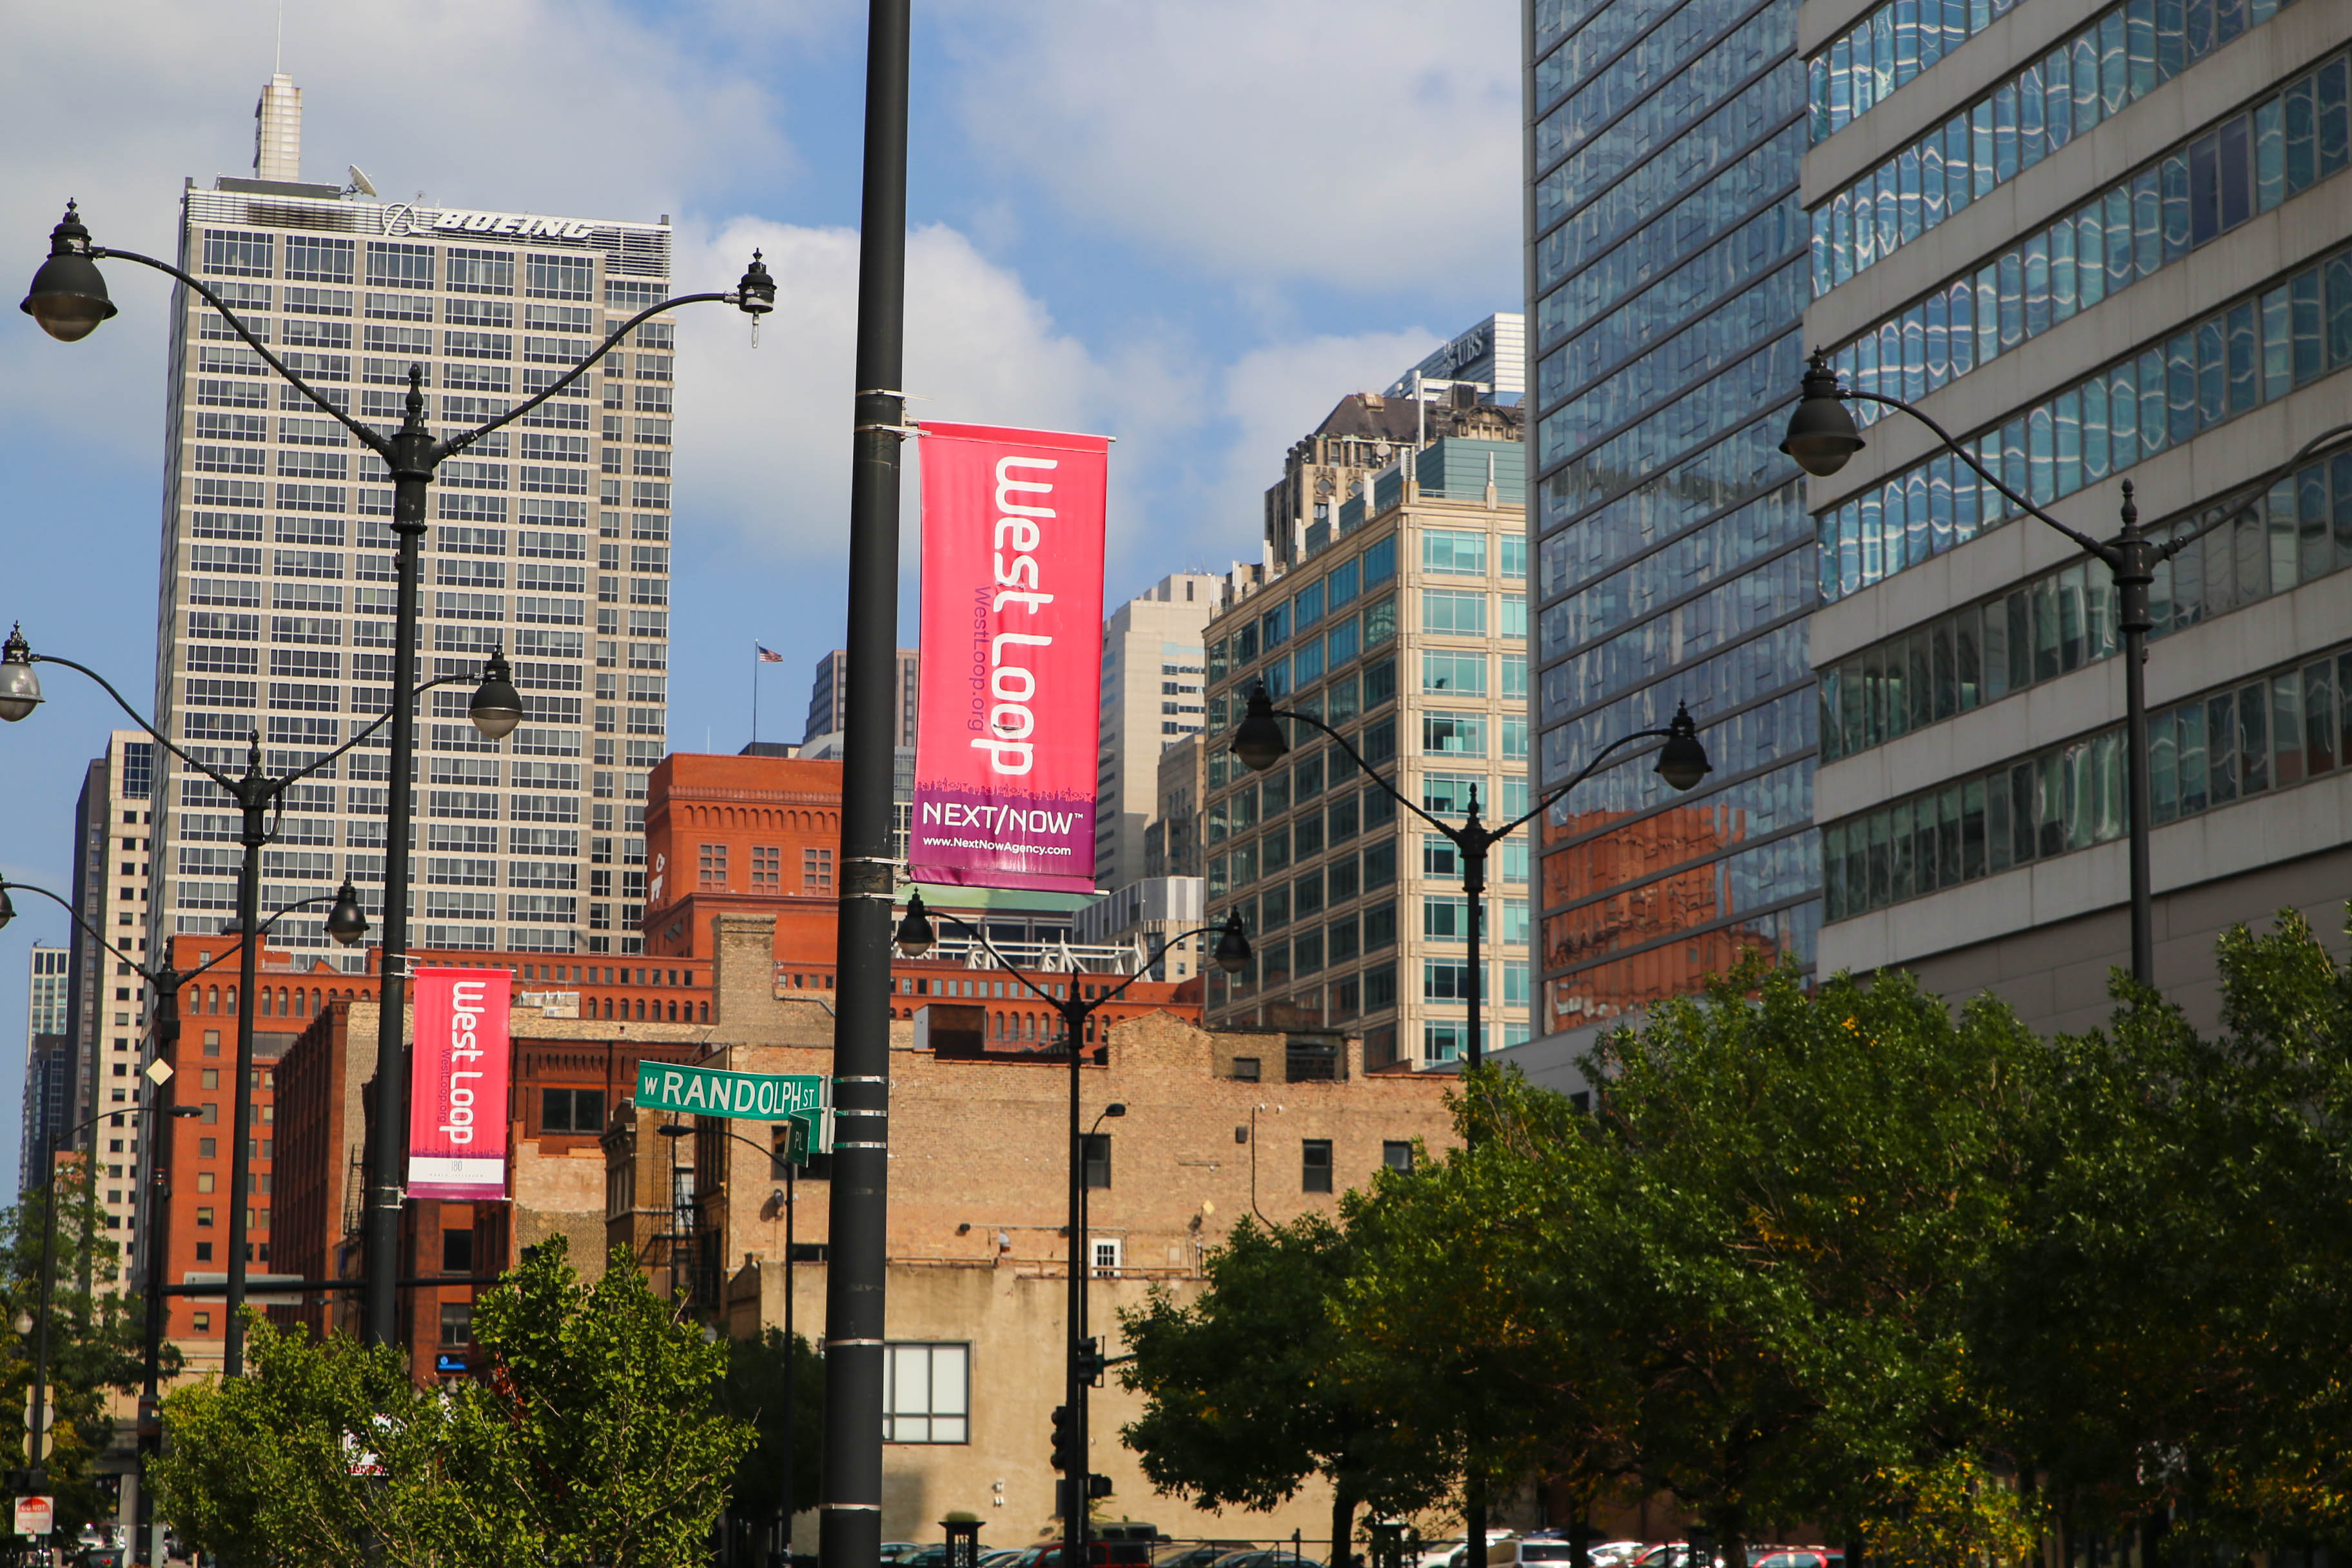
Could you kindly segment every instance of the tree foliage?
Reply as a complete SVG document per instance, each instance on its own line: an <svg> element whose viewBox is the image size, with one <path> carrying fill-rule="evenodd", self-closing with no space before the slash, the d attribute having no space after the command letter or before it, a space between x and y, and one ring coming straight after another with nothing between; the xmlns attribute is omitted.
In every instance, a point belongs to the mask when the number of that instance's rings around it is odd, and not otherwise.
<svg viewBox="0 0 2352 1568"><path fill-rule="evenodd" d="M1237 1230L1189 1308L1162 1297L1128 1323L1150 1409L1127 1433L1156 1483L1212 1501L1262 1507L1331 1465L1302 1435L1336 1417L1382 1440L1354 1451L1360 1497L1411 1499L1438 1478L1548 1482L1572 1497L1672 1497L1706 1524L1724 1553L1796 1525L1864 1538L1893 1564L2022 1559L2044 1532L2154 1544L2166 1530L2292 1548L2352 1527L2352 976L2291 912L2261 934L2241 928L2221 938L2222 1026L2210 1037L2119 973L2108 1029L2044 1041L1988 996L1952 1008L1899 973L1820 982L1751 968L1603 1040L1581 1063L1592 1094L1581 1104L1493 1068L1465 1078L1454 1103L1463 1146L1345 1199L1339 1225Z"/></svg>
<svg viewBox="0 0 2352 1568"><path fill-rule="evenodd" d="M1143 1415L1120 1433L1156 1487L1213 1508L1272 1509L1294 1496L1307 1478L1319 1476L1334 1489L1332 1541L1348 1542L1358 1505L1395 1512L1421 1508L1442 1494L1446 1470L1387 1413L1360 1398L1356 1363L1349 1352L1340 1299L1355 1260L1351 1235L1320 1215L1308 1215L1286 1225L1261 1226L1245 1216L1207 1261L1208 1289L1189 1306L1161 1289L1121 1319L1135 1360L1121 1372L1122 1385L1147 1397Z"/></svg>
<svg viewBox="0 0 2352 1568"><path fill-rule="evenodd" d="M728 1354L653 1294L624 1251L593 1285L578 1280L558 1237L478 1300L473 1321L484 1377L435 1391L413 1387L402 1352L366 1349L343 1337L320 1344L253 1322L246 1378L179 1389L165 1401L170 1448L151 1472L161 1509L191 1542L236 1565L447 1568L480 1563L540 1563L625 1568L686 1562L698 1551L725 1500L725 1481L752 1440L749 1426L709 1407Z"/></svg>
<svg viewBox="0 0 2352 1568"><path fill-rule="evenodd" d="M1730 981L1713 994L1661 1007L1645 1031L1608 1039L1586 1067L1604 1089L1592 1115L1504 1071L1472 1077L1458 1109L1467 1144L1390 1200L1360 1205L1357 1223L1380 1238L1351 1293L1362 1354L1393 1381L1393 1399L1426 1405L1447 1394L1480 1470L1504 1480L1558 1475L1577 1490L1671 1495L1708 1522L1727 1556L1771 1523L1859 1514L1892 1495L1920 1504L1981 1495L1945 1472L1987 1421L1956 1290L2006 1222L2009 1159L2003 1130L2030 1085L2039 1046L2001 1007L1980 1002L1957 1016L1897 976L1866 989L1841 977L1811 993L1782 973Z"/></svg>
<svg viewBox="0 0 2352 1568"><path fill-rule="evenodd" d="M758 1340L730 1342L726 1372L717 1392L716 1408L751 1427L757 1436L734 1472L728 1511L744 1521L761 1525L775 1516L788 1447L793 1461L793 1510L796 1514L815 1507L821 1496L824 1395L824 1361L804 1336L793 1335L789 1349L782 1331L771 1328ZM792 1369L791 1415L787 1425L786 1368Z"/></svg>
<svg viewBox="0 0 2352 1568"><path fill-rule="evenodd" d="M107 1412L107 1393L137 1390L143 1375L143 1301L121 1292L119 1249L103 1231L104 1215L87 1164L73 1160L58 1164L51 1187L26 1194L17 1207L0 1215L5 1271L0 1286L0 1408L28 1414L37 1358L35 1331L16 1330L19 1321L33 1325L40 1313L40 1286L47 1204L58 1203L46 1401L55 1415L46 1458L60 1535L74 1532L110 1511L95 1485L95 1464L113 1439L117 1424ZM32 1458L25 1424L12 1414L0 1438L0 1456L9 1468L26 1467ZM168 1376L181 1365L178 1352L166 1345L161 1370Z"/></svg>

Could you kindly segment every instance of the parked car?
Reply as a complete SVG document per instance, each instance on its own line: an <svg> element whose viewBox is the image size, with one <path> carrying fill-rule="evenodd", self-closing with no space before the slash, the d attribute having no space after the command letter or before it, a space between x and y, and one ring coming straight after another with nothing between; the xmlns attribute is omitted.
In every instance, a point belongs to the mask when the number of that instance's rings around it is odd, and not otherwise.
<svg viewBox="0 0 2352 1568"><path fill-rule="evenodd" d="M1294 1555L1288 1548L1248 1549L1230 1552L1215 1560L1211 1568L1326 1568L1319 1560Z"/></svg>
<svg viewBox="0 0 2352 1568"><path fill-rule="evenodd" d="M1635 1557L1629 1560L1629 1568L1722 1568L1720 1559L1710 1555L1703 1561L1695 1548L1687 1542L1662 1543L1647 1547Z"/></svg>
<svg viewBox="0 0 2352 1568"><path fill-rule="evenodd" d="M1159 1549L1151 1558L1151 1568L1208 1568L1221 1558L1248 1549L1233 1542L1195 1542L1169 1544Z"/></svg>
<svg viewBox="0 0 2352 1568"><path fill-rule="evenodd" d="M885 1564L898 1564L924 1549L922 1542L883 1542L879 1550L880 1562Z"/></svg>
<svg viewBox="0 0 2352 1568"><path fill-rule="evenodd" d="M1843 1568L1844 1559L1843 1550L1816 1545L1807 1546L1785 1546L1764 1548L1760 1556L1755 1551L1750 1553L1752 1568Z"/></svg>

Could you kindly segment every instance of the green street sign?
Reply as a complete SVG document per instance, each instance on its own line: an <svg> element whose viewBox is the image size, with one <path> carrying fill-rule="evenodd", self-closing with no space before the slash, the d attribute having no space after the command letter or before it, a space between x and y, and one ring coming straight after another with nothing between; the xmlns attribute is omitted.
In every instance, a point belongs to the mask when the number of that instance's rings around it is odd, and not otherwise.
<svg viewBox="0 0 2352 1568"><path fill-rule="evenodd" d="M782 1125L788 1130L779 1152L783 1162L792 1165L804 1167L810 1163L812 1131L810 1121L797 1114Z"/></svg>
<svg viewBox="0 0 2352 1568"><path fill-rule="evenodd" d="M820 1150L830 1148L830 1080L819 1074L761 1074L641 1061L635 1100L639 1110L671 1111L715 1117L813 1123Z"/></svg>

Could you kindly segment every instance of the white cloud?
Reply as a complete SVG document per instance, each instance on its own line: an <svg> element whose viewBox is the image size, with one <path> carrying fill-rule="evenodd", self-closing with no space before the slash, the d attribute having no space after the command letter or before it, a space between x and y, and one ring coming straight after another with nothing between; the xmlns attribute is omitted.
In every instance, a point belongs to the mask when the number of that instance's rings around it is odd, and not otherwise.
<svg viewBox="0 0 2352 1568"><path fill-rule="evenodd" d="M750 165L789 179L798 166L765 80L730 62L713 63L609 0L412 0L395 8L298 3L287 8L284 65L304 91L303 174L340 184L348 163L362 164L386 196L427 194L463 206L643 219L683 212L693 191ZM78 197L98 243L172 258L181 179L250 173L253 105L270 69L274 5L266 0L186 5L162 0L94 0L79 6L13 7L0 59L0 141L20 152L0 163L0 288L27 281L67 197ZM72 351L50 342L14 310L0 331L0 411L152 461L162 410L164 279L127 263L106 268L122 315ZM824 0L787 1L784 20L830 16Z"/></svg>
<svg viewBox="0 0 2352 1568"><path fill-rule="evenodd" d="M1234 431L1220 492L1225 503L1220 510L1246 516L1250 531L1233 546L1242 559L1255 559L1262 534L1262 493L1281 476L1284 454L1350 393L1382 391L1444 340L1431 331L1410 328L1402 331L1323 336L1257 348L1241 356L1223 374L1223 408Z"/></svg>
<svg viewBox="0 0 2352 1568"><path fill-rule="evenodd" d="M1195 258L1221 274L1325 280L1360 289L1409 286L1459 268L1515 293L1519 212L1519 7L1498 4L1431 5L1410 0L1159 0L1108 6L1095 0L1034 0L1030 5L965 9L952 22L965 127L977 146L1022 172L1084 224L1117 226L1137 241Z"/></svg>
<svg viewBox="0 0 2352 1568"><path fill-rule="evenodd" d="M730 285L757 246L778 284L778 309L763 322L755 352L740 315L705 307L681 313L678 437L681 510L735 526L759 549L802 560L838 561L845 552L858 253L856 233L737 217L711 237L693 237L680 246L680 289ZM1097 431L1120 437L1114 472L1145 470L1165 449L1168 426L1191 416L1171 350L1142 334L1103 357L1056 326L1047 310L1014 273L989 260L959 231L932 225L908 237L905 385L913 419ZM1132 492L1114 482L1114 540L1139 527ZM911 500L916 465L906 470Z"/></svg>

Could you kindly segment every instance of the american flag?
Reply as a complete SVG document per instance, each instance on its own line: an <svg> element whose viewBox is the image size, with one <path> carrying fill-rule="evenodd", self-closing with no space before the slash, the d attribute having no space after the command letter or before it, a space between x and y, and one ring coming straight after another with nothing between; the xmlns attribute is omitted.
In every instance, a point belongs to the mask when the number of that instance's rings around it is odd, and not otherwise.
<svg viewBox="0 0 2352 1568"><path fill-rule="evenodd" d="M760 663L780 663L784 661L782 656L767 648L755 642L755 647Z"/></svg>

